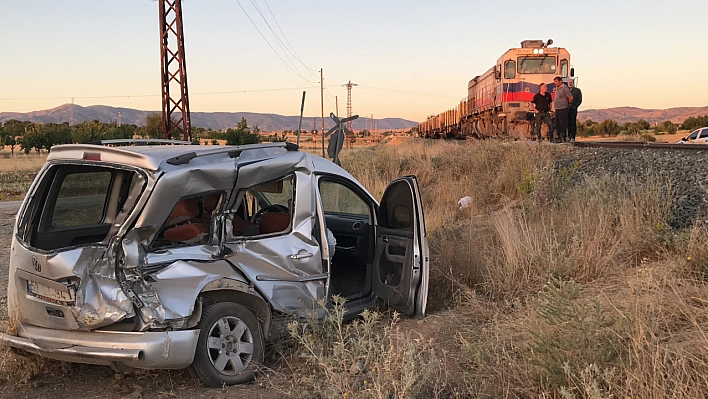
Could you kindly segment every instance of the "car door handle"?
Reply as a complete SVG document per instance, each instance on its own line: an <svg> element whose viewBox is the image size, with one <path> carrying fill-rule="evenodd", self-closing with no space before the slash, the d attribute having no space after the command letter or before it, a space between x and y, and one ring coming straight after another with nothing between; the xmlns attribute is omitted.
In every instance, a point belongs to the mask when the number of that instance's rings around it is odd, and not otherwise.
<svg viewBox="0 0 708 399"><path fill-rule="evenodd" d="M309 258L315 255L312 255L314 254L307 252L301 251L296 254L292 254L288 257L290 257L290 259L295 259L297 260Z"/></svg>

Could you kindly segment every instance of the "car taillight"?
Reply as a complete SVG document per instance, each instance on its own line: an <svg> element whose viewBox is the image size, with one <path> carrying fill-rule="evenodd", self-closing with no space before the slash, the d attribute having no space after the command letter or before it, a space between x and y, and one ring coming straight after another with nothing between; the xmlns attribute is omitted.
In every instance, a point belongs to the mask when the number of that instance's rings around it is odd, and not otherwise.
<svg viewBox="0 0 708 399"><path fill-rule="evenodd" d="M94 161L99 161L101 160L101 156L100 153L84 153L83 156L83 160Z"/></svg>

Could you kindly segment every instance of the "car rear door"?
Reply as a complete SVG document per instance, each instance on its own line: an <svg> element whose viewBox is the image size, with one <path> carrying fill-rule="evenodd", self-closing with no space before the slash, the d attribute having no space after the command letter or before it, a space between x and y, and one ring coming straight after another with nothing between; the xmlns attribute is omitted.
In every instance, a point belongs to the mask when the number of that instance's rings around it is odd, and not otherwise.
<svg viewBox="0 0 708 399"><path fill-rule="evenodd" d="M429 270L429 252L419 187L415 176L408 176L391 181L384 194L377 213L376 228L376 246L372 277L372 287L375 294L391 306L405 314L420 318L424 318L427 301Z"/></svg>

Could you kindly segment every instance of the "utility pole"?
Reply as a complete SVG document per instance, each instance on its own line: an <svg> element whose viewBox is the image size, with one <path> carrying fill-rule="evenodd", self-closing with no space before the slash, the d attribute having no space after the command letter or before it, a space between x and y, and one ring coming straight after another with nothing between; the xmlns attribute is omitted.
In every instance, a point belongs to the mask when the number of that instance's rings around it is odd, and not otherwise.
<svg viewBox="0 0 708 399"><path fill-rule="evenodd" d="M187 82L187 78L181 0L159 0L160 24L160 42L162 86L162 122L163 138L173 138L173 133L182 132L184 140L191 141L191 126ZM181 116L173 124L172 114L180 112ZM180 94L175 96L169 92L172 85Z"/></svg>
<svg viewBox="0 0 708 399"><path fill-rule="evenodd" d="M336 115L338 119L338 96L335 96L336 111Z"/></svg>
<svg viewBox="0 0 708 399"><path fill-rule="evenodd" d="M348 87L347 88L347 118L351 117L352 115L351 91L354 86L358 86L358 84L355 84L350 81L346 84L342 86ZM352 127L353 121L346 122L347 123L349 131L352 131Z"/></svg>
<svg viewBox="0 0 708 399"><path fill-rule="evenodd" d="M324 146L324 115L323 94L323 70L322 67L320 71L321 83L321 108L322 126L322 130L321 134L322 140L322 155L323 159L325 157Z"/></svg>
<svg viewBox="0 0 708 399"><path fill-rule="evenodd" d="M306 93L304 90L303 92L301 104L301 109L297 134L296 145L298 145L299 147L300 138L302 127L302 120L304 111L305 97Z"/></svg>

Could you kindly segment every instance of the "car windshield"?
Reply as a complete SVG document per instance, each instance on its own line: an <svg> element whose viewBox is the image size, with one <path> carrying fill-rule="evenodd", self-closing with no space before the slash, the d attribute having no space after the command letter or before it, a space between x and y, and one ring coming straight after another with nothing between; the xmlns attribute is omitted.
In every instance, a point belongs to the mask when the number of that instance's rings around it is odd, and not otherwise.
<svg viewBox="0 0 708 399"><path fill-rule="evenodd" d="M556 58L552 56L524 56L522 57L518 57L518 73L525 74L551 74L556 72Z"/></svg>

